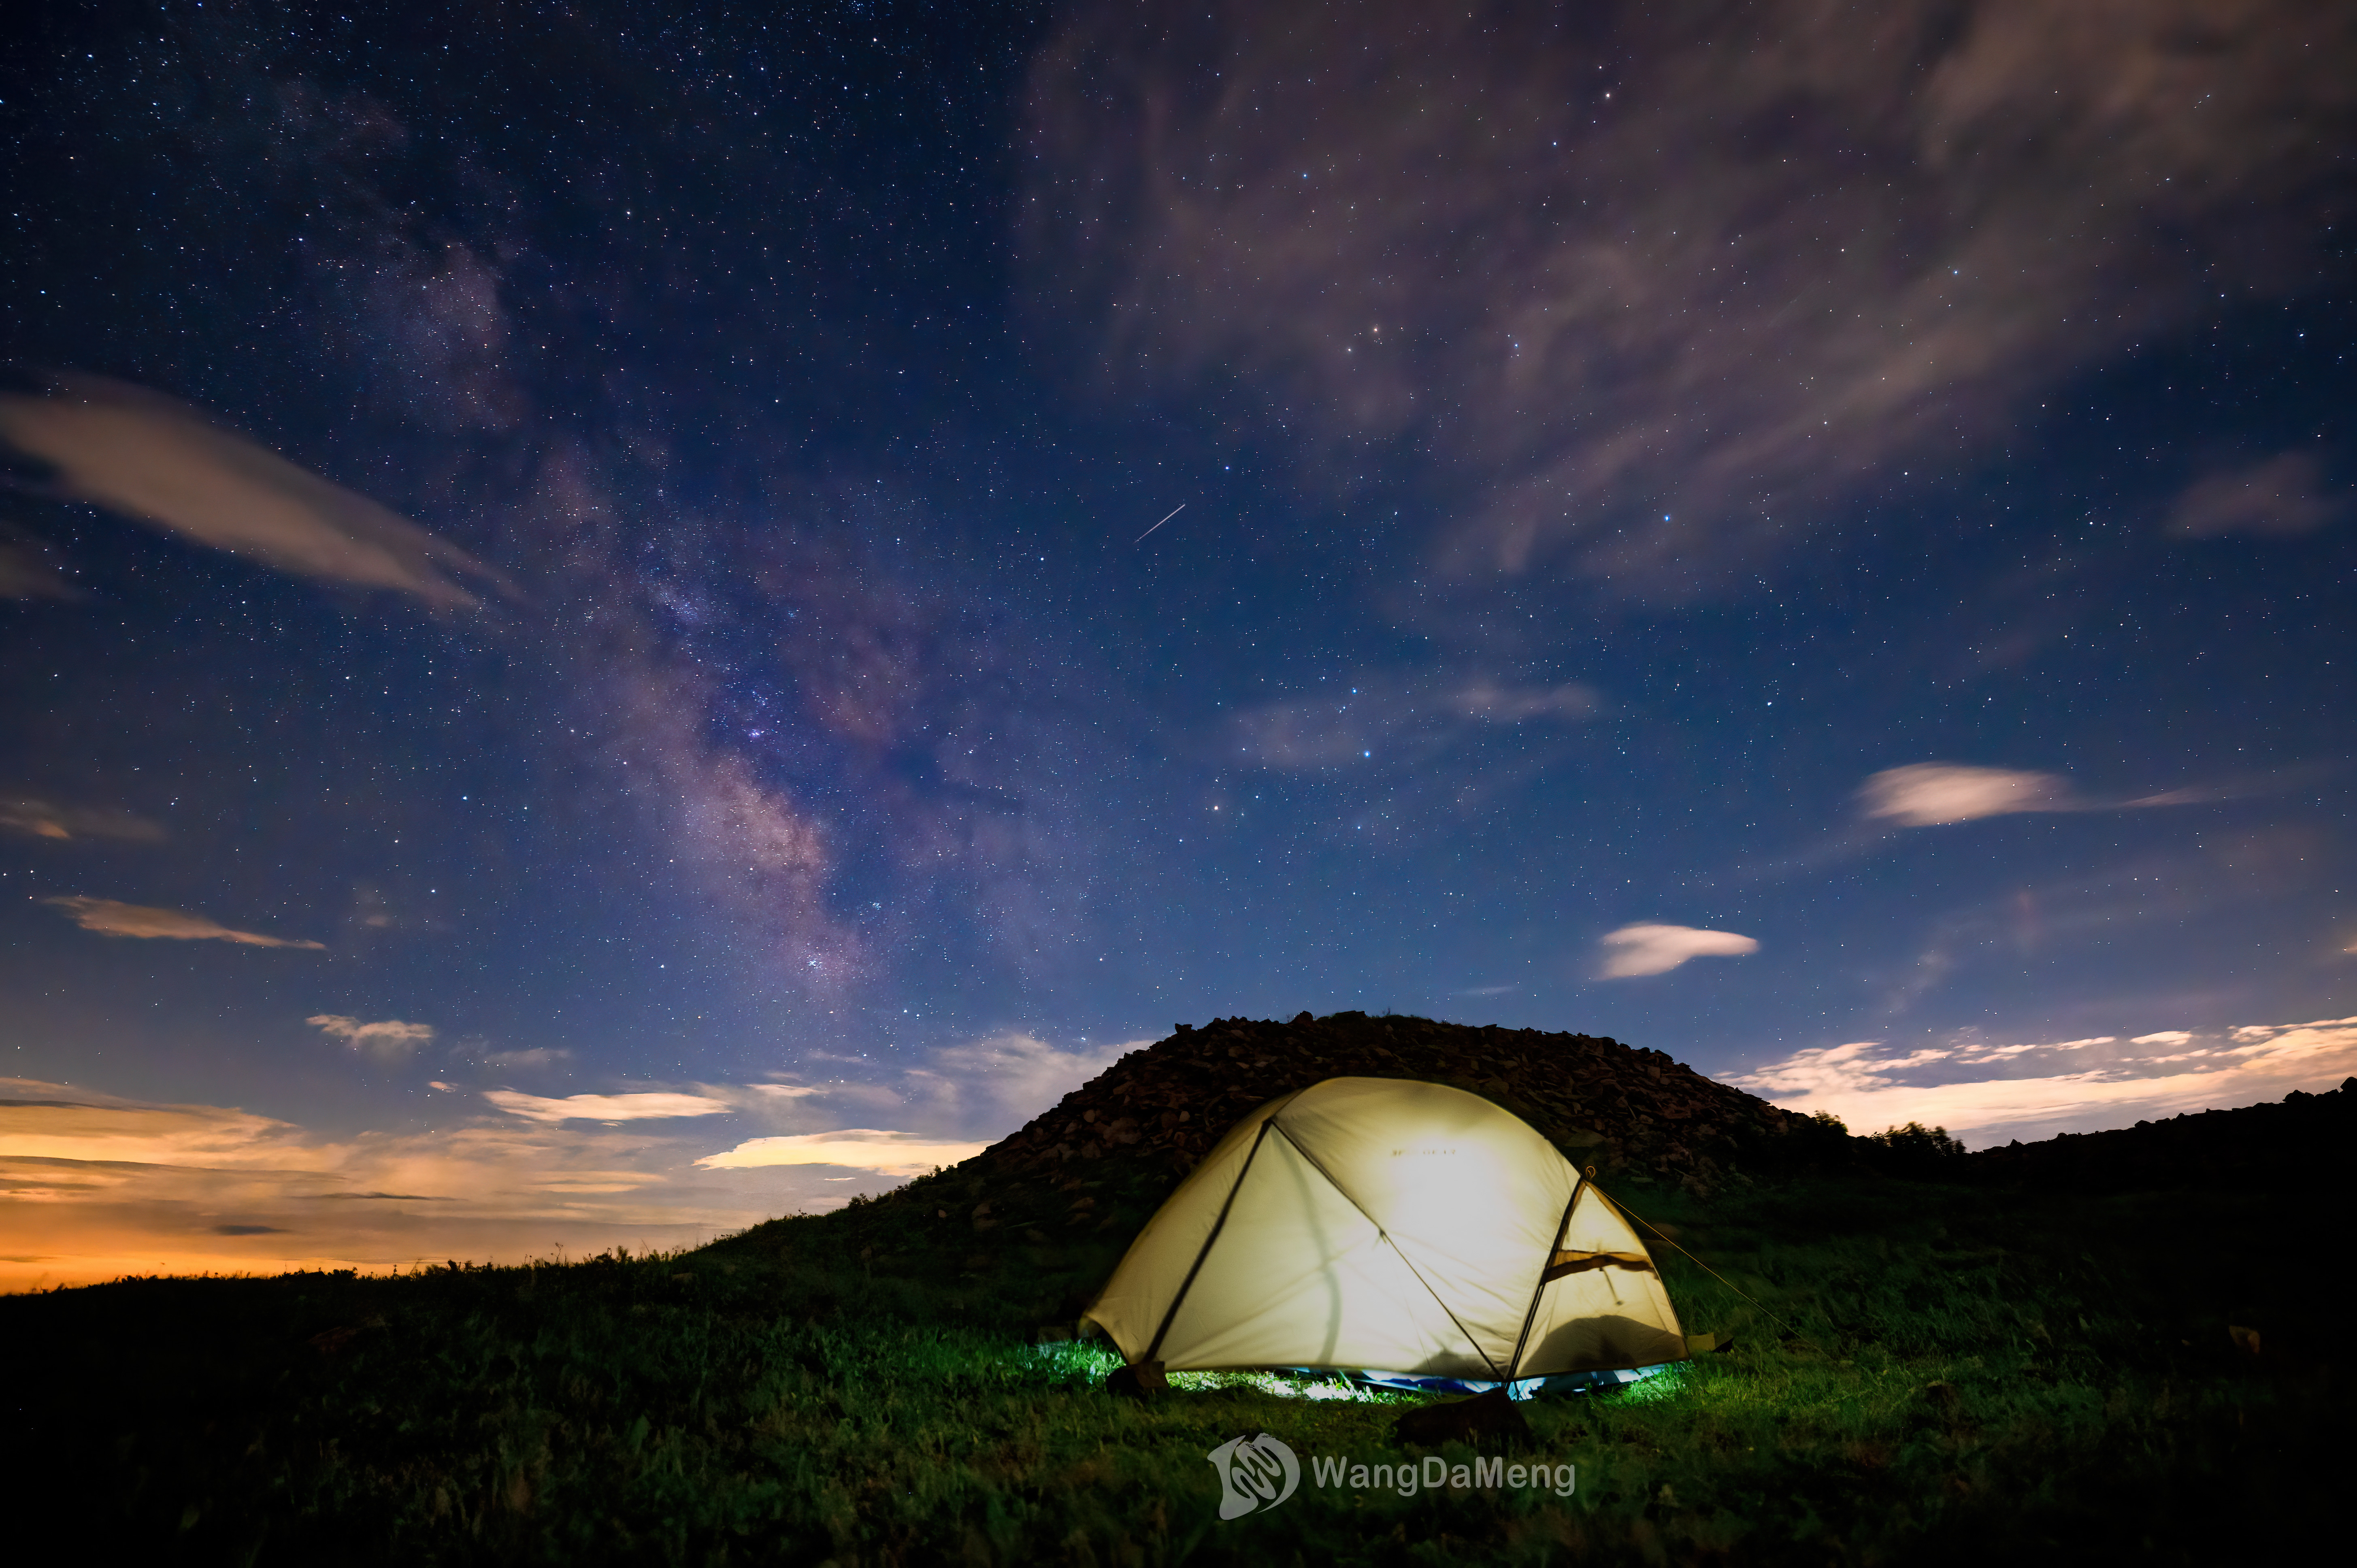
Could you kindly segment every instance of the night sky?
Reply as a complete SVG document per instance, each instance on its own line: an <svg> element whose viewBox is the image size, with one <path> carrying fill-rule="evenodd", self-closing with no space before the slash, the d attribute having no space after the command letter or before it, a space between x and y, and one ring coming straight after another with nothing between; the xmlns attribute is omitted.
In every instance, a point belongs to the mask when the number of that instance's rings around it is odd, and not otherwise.
<svg viewBox="0 0 2357 1568"><path fill-rule="evenodd" d="M2357 9L2291 0L1426 5L265 5L173 3L13 9L0 27L0 1289L142 1271L361 1265L685 1243L957 1160L1177 1022L1356 1009L1612 1036L1863 1131L1921 1117L1983 1145L2330 1086L2357 1068L2357 849L2353 839Z"/></svg>

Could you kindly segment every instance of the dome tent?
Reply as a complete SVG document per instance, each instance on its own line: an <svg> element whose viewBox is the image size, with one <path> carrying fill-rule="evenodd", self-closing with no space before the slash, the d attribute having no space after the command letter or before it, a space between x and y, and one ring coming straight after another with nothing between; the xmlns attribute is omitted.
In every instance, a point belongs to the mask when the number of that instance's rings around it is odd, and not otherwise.
<svg viewBox="0 0 2357 1568"><path fill-rule="evenodd" d="M1496 1381L1684 1360L1689 1349L1653 1261L1619 1209L1554 1146L1520 1119L1481 1097L1439 1084L1392 1079L1336 1077L1265 1104L1235 1124L1147 1222L1086 1316L1104 1329L1135 1371L1288 1367L1387 1371Z"/></svg>

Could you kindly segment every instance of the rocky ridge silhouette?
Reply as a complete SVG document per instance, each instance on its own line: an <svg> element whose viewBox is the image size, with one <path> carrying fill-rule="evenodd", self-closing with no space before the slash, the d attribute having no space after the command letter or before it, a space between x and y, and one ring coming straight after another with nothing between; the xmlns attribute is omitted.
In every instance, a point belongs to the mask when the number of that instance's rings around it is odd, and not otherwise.
<svg viewBox="0 0 2357 1568"><path fill-rule="evenodd" d="M1608 1037L1347 1012L1318 1017L1305 1012L1288 1022L1222 1017L1200 1027L1181 1024L1170 1036L1130 1053L1017 1131L967 1161L861 1205L866 1210L926 1210L924 1219L966 1221L978 1240L996 1230L1015 1240L1131 1230L1240 1117L1270 1100L1331 1077L1366 1076L1441 1082L1484 1096L1523 1118L1577 1163L1595 1166L1605 1182L1673 1183L1700 1194L1783 1164L1824 1140L1820 1124L1695 1072L1660 1051L1632 1047Z"/></svg>

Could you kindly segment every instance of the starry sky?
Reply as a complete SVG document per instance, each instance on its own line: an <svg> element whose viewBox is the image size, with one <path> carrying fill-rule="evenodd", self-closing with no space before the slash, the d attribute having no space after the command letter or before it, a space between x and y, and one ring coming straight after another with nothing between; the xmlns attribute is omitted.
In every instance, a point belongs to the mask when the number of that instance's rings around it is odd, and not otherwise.
<svg viewBox="0 0 2357 1568"><path fill-rule="evenodd" d="M0 22L0 1290L167 1269L361 1266L688 1243L785 1210L823 1208L963 1156L1176 1022L1353 1009L1611 1035L1861 1131L1921 1117L1984 1144L2327 1087L2357 1069L2357 843L2352 832L2357 12L2289 0L1767 0L1659 5L1168 3L281 6L170 0L145 7L32 5Z"/></svg>

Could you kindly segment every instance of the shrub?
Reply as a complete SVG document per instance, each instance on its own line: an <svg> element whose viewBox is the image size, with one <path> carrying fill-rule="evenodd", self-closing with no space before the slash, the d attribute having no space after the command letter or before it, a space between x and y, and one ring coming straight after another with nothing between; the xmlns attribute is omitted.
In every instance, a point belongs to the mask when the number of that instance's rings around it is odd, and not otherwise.
<svg viewBox="0 0 2357 1568"><path fill-rule="evenodd" d="M1956 1164L1967 1152L1961 1142L1948 1135L1943 1127L1926 1128L1919 1122L1911 1121L1904 1125L1890 1127L1862 1140L1869 1165L1885 1175L1917 1177L1960 1174Z"/></svg>

